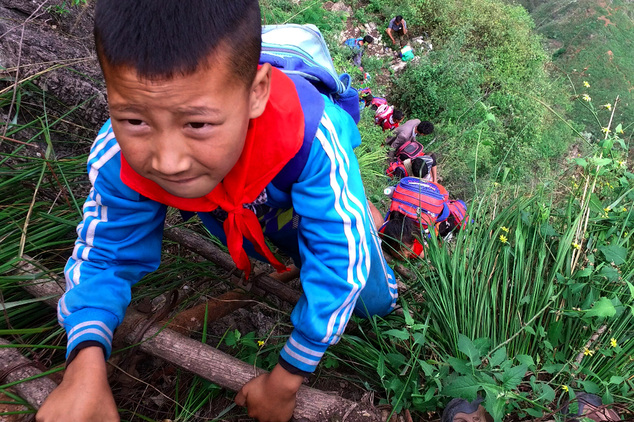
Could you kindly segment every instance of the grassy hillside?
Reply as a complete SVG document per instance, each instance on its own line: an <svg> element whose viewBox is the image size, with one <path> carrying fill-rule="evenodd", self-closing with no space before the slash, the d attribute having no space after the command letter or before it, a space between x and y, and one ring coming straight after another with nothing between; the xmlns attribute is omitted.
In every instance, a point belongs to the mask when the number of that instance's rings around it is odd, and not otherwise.
<svg viewBox="0 0 634 422"><path fill-rule="evenodd" d="M553 62L563 76L569 76L573 94L582 95L586 92L593 100L588 104L576 104L573 117L576 122L584 125L584 129L597 137L601 129L587 107L600 110L600 115L607 116L610 111L601 105L615 102L616 96L620 96L619 106L614 117L616 122L628 122L634 114L634 2L621 0L605 0L595 1L587 0L554 2L537 0L524 2L535 22L537 32L543 35L547 47L552 56ZM583 87L583 81L587 81L591 87Z"/></svg>

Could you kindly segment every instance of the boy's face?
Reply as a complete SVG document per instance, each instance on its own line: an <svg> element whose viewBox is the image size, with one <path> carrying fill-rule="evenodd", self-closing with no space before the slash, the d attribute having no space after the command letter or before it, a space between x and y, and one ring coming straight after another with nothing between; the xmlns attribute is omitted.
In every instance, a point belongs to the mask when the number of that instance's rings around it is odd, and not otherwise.
<svg viewBox="0 0 634 422"><path fill-rule="evenodd" d="M252 84L248 86L235 75L231 75L225 60L221 65L216 61L187 76L177 75L170 79L150 80L139 78L135 69L128 67L114 67L104 64L103 69L107 87L108 101L114 133L126 160L137 173L153 181L171 194L185 198L197 198L210 193L230 171L239 158L243 149L250 119L261 116L268 100L270 83L270 66L266 65L259 69Z"/></svg>

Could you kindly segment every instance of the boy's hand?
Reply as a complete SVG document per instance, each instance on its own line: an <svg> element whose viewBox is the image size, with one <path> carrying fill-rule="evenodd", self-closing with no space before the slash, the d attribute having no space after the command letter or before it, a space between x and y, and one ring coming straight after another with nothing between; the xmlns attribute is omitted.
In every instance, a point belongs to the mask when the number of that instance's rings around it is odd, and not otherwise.
<svg viewBox="0 0 634 422"><path fill-rule="evenodd" d="M36 422L119 422L120 420L115 402L107 380L106 365L102 349L98 347L89 347L80 351L76 357L67 368L62 382L48 397L36 415Z"/></svg>
<svg viewBox="0 0 634 422"><path fill-rule="evenodd" d="M291 419L296 403L296 393L301 385L303 380L303 376L291 374L278 364L270 374L264 374L257 377L245 384L235 397L236 404L247 407L248 415L256 419L261 422L286 422Z"/></svg>

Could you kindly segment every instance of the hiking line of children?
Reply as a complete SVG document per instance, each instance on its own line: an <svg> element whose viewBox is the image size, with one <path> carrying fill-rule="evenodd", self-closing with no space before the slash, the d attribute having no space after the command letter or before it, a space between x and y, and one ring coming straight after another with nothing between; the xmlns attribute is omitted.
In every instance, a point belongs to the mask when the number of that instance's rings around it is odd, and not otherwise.
<svg viewBox="0 0 634 422"><path fill-rule="evenodd" d="M466 212L467 207L463 200L450 199L447 190L439 184L436 155L432 153L426 153L423 144L417 141L417 136L426 136L433 133L435 127L431 122L412 119L401 125L404 116L402 112L389 105L385 98L373 96L370 88L365 88L359 91L360 109L374 110L375 123L385 131L391 131L385 141L388 148L386 175L398 183L384 192L392 198L388 213L383 218L375 206L371 205L375 218L376 227L383 241L384 250L396 257L423 257L425 239L435 233L445 240L450 239L453 232L465 226L468 219Z"/></svg>

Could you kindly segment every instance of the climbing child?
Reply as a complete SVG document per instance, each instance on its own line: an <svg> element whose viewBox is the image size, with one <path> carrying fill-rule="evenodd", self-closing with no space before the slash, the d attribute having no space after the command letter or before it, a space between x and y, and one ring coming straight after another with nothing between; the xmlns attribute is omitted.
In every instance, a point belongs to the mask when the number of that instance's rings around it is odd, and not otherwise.
<svg viewBox="0 0 634 422"><path fill-rule="evenodd" d="M379 106L375 113L375 123L383 129L383 131L392 130L398 127L404 116L402 111L398 110L391 106L386 103Z"/></svg>
<svg viewBox="0 0 634 422"><path fill-rule="evenodd" d="M300 270L303 294L290 317L294 328L272 372L255 378L243 386L235 399L254 419L284 421L291 419L297 392L305 376L314 371L327 348L339 340L353 311L361 315L385 315L394 308L397 295L394 277L383 258L370 214L353 148L360 144L360 136L352 117L301 77L288 76L261 58L261 16L257 0L97 0L94 19L96 49L106 84L110 118L98 133L88 158L88 174L92 187L84 206L83 220L78 226L75 248L65 268L67 290L58 304L58 320L67 332L67 367L61 385L50 395L37 414L37 421L119 421L116 405L108 385L105 360L111 355L113 332L122 321L131 299L131 286L160 265L163 228L168 206L192 214L197 213L207 228L225 243L238 268L249 277L251 266L247 253L271 263L279 271L285 270L266 244L265 237L293 258ZM298 218L270 226L262 219L292 210Z"/></svg>
<svg viewBox="0 0 634 422"><path fill-rule="evenodd" d="M367 45L372 44L374 40L373 36L367 35L363 37L359 38L352 38L348 39L343 43L349 48L351 55L351 59L355 66L359 67L362 70L361 62L363 54Z"/></svg>

